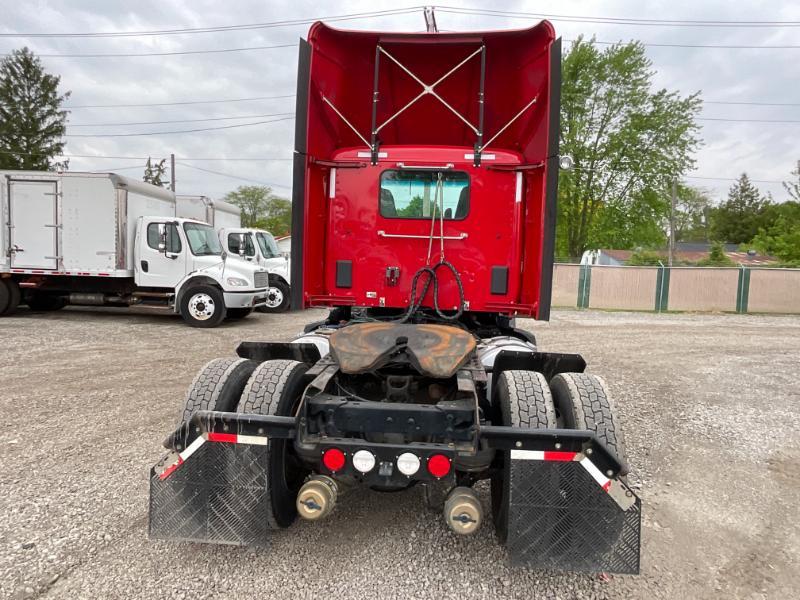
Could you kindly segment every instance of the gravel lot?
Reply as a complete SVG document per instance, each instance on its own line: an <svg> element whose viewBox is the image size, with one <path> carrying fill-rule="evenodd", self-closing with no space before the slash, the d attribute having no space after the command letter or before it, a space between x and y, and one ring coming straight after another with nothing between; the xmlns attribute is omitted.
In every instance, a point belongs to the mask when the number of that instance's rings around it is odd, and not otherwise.
<svg viewBox="0 0 800 600"><path fill-rule="evenodd" d="M321 314L260 315L210 331L191 329L174 316L70 308L50 315L19 314L0 321L0 409L6 429L0 448L0 598L296 598L300 597L379 598L779 598L800 597L800 529L797 524L800 483L800 317L665 315L557 311L551 323L521 322L536 332L544 350L583 352L591 371L607 377L622 415L633 474L644 504L643 574L609 579L510 569L489 525L472 538L455 539L436 515L425 511L419 488L403 494L358 493L346 495L330 519L319 524L300 523L277 535L268 550L148 542L146 535L148 467L161 455L160 442L176 420L183 394L198 369L211 358L231 354L240 339L288 339Z"/></svg>

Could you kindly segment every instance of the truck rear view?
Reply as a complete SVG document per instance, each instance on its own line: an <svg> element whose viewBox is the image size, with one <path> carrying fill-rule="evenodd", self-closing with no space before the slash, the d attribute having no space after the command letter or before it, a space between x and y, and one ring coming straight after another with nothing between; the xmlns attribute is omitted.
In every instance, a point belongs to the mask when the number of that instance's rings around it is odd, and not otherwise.
<svg viewBox="0 0 800 600"><path fill-rule="evenodd" d="M359 485L390 492L422 485L427 504L440 511L453 534L470 535L491 521L513 564L568 570L639 572L640 502L626 484L625 442L604 380L586 372L580 355L541 352L532 333L515 328L516 315L548 319L557 190L560 45L549 22L526 30L448 34L405 34L340 31L317 22L300 48L293 210L292 307L330 306L330 315L290 342L242 342L235 357L212 360L195 379L185 401L179 426L164 443L170 451L151 471L150 536L157 538L264 545L272 530L289 527L298 516L315 522L331 513L342 489ZM488 480L490 496L483 499L475 486Z"/></svg>

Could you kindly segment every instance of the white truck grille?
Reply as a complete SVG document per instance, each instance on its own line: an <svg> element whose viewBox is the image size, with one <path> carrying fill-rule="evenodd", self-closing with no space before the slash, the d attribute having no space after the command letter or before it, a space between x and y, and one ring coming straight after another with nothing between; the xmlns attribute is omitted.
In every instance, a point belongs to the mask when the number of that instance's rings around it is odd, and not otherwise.
<svg viewBox="0 0 800 600"><path fill-rule="evenodd" d="M264 288L268 286L268 272L265 271L261 272L256 272L254 277L255 287L258 288Z"/></svg>

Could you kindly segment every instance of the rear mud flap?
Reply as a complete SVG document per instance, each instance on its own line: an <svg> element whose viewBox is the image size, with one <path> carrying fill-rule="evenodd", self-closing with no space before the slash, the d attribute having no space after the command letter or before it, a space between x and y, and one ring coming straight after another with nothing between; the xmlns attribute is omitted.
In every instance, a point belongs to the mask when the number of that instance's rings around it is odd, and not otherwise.
<svg viewBox="0 0 800 600"><path fill-rule="evenodd" d="M544 459L541 452L511 451L509 514L507 547L512 565L565 571L639 573L641 502L622 481L607 479L584 455L572 453L568 456Z"/></svg>
<svg viewBox="0 0 800 600"><path fill-rule="evenodd" d="M267 484L267 446L250 443L207 443L207 438L199 437L182 454L171 453L151 469L150 480L149 532L150 538L225 544L266 546L268 537L267 510L270 499Z"/></svg>

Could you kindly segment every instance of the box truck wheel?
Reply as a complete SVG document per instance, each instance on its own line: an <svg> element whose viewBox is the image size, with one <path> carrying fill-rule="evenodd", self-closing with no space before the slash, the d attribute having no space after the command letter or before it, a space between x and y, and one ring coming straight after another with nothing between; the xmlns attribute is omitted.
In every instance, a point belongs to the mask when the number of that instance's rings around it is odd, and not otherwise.
<svg viewBox="0 0 800 600"><path fill-rule="evenodd" d="M215 327L221 323L226 315L226 311L223 294L219 289L208 285L197 285L183 292L180 303L180 314L189 325L196 327L208 328Z"/></svg>
<svg viewBox="0 0 800 600"><path fill-rule="evenodd" d="M20 288L16 282L10 279L2 279L0 282L0 316L7 316L15 313L20 302L21 298Z"/></svg>
<svg viewBox="0 0 800 600"><path fill-rule="evenodd" d="M501 373L494 387L493 407L495 411L495 419L499 419L500 425L536 429L556 428L556 415L552 396L545 377L539 372L516 370L508 370ZM493 518L496 532L500 541L505 543L508 538L509 522L509 506L511 501L510 476L511 461L508 451L499 452L500 468L491 480L491 499Z"/></svg>
<svg viewBox="0 0 800 600"><path fill-rule="evenodd" d="M199 372L191 384L187 394L180 422L185 422L196 412L204 410L231 412L235 411L249 379L258 364L254 361L240 358L218 358L207 363Z"/></svg>
<svg viewBox="0 0 800 600"><path fill-rule="evenodd" d="M308 368L306 364L290 360L272 360L261 363L252 374L238 406L238 412L265 415L292 416L296 414L305 386L304 376ZM286 528L297 519L296 501L298 492L308 473L294 454L292 441L272 438L268 443L268 466L266 483L270 498L270 505L265 515L270 529Z"/></svg>
<svg viewBox="0 0 800 600"><path fill-rule="evenodd" d="M34 292L26 295L25 301L32 311L43 312L54 311L59 310L65 306L67 302L62 296L54 295L38 292Z"/></svg>
<svg viewBox="0 0 800 600"><path fill-rule="evenodd" d="M282 281L276 279L271 281L267 290L267 295L265 304L260 308L261 312L272 313L285 311L289 308L290 298L290 289L289 285Z"/></svg>

